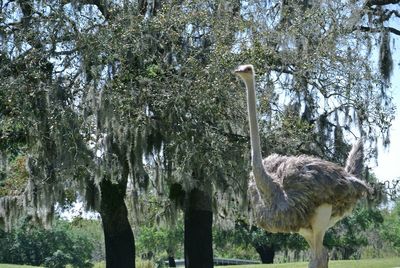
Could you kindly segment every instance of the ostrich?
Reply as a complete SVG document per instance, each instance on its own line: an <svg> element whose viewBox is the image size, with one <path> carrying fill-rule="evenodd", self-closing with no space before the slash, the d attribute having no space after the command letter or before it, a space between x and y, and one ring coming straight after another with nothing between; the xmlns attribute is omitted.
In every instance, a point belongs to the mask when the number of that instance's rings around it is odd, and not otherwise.
<svg viewBox="0 0 400 268"><path fill-rule="evenodd" d="M285 156L274 154L262 159L256 111L255 75L253 65L240 65L234 73L244 81L247 91L247 102L251 143L251 156L252 171L250 179L248 192L257 225L270 232L298 233L304 237L311 249L311 259L308 268L328 268L328 252L323 246L323 239L326 231L342 218L350 214L358 199L365 195L370 189L368 185L353 175L361 170L362 154L362 144L360 140L353 147L347 160L346 169L333 163L317 158L305 155L295 156Z"/></svg>

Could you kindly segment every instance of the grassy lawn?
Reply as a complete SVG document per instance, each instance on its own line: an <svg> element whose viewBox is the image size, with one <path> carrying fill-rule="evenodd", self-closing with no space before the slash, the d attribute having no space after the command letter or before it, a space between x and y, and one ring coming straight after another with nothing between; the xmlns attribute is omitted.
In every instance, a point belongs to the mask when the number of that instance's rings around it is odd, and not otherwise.
<svg viewBox="0 0 400 268"><path fill-rule="evenodd" d="M389 258L385 259L375 259L357 260L335 261L329 261L329 268L389 268L400 267L400 258ZM228 268L308 268L308 262L300 262L298 263L275 264L265 265L254 265L232 266L222 266Z"/></svg>
<svg viewBox="0 0 400 268"><path fill-rule="evenodd" d="M5 264L0 264L0 268L29 268L33 267L31 268L35 267L37 268L38 266L21 265Z"/></svg>
<svg viewBox="0 0 400 268"><path fill-rule="evenodd" d="M385 259L372 259L360 260L338 261L329 261L329 268L392 268L396 267L400 268L400 258L387 258ZM258 265L246 265L238 266L240 265L228 266L219 266L226 268L307 268L309 263L303 262L298 263L275 264L267 265L260 264ZM24 268L35 267L33 266L15 265L5 264L0 264L0 268ZM103 265L99 265L94 267L105 267L104 263Z"/></svg>

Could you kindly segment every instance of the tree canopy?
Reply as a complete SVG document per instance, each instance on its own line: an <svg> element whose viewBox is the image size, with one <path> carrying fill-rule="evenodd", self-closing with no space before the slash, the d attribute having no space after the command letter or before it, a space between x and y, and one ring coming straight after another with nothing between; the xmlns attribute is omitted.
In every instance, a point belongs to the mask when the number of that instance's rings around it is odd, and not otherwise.
<svg viewBox="0 0 400 268"><path fill-rule="evenodd" d="M72 195L84 196L88 207L100 211L105 226L113 229L116 223L124 222L122 229L130 229L124 199L127 189L132 192L135 218L140 218L143 197L149 190L172 200L168 218L181 206L187 212L206 206L218 216L214 219L233 224L235 216L246 206L246 191L248 167L248 142L244 94L231 72L238 63L254 63L258 74L259 106L262 116L263 151L289 154L308 153L341 163L347 154L349 136L365 137L372 158L378 138L389 142L388 133L394 110L388 90L393 63L390 41L392 35L399 35L399 31L389 23L400 14L392 5L400 1L220 1L143 0L137 1L1 1L0 44L0 116L0 146L3 172L17 156L26 160L28 182L23 194L0 197L0 216L7 225L13 216L12 210L25 211L33 217L49 222L54 212L53 204L66 199L66 189L73 189ZM373 52L379 44L380 48L377 60Z"/></svg>

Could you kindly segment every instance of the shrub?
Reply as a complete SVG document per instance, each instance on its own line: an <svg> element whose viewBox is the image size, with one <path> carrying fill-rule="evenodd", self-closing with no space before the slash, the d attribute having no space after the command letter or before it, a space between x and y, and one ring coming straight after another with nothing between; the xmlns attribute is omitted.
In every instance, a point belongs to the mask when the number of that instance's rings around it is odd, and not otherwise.
<svg viewBox="0 0 400 268"><path fill-rule="evenodd" d="M82 235L74 233L66 222L58 221L52 229L47 230L42 227L36 226L28 223L24 223L18 226L9 233L4 232L0 232L0 245L7 245L0 247L0 263L24 264L37 265L44 265L47 267L65 267L66 263L76 267L91 267L90 259L93 247L88 238Z"/></svg>

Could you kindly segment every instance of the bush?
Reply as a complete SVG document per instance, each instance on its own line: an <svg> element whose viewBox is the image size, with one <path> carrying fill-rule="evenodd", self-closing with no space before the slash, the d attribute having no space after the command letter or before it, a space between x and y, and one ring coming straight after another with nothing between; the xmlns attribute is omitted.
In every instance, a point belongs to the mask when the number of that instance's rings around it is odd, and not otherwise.
<svg viewBox="0 0 400 268"><path fill-rule="evenodd" d="M141 261L136 261L136 267L139 268L153 268L155 267L153 262L152 262L148 260L139 260Z"/></svg>
<svg viewBox="0 0 400 268"><path fill-rule="evenodd" d="M24 223L18 226L9 233L0 232L0 263L24 264L37 265L35 266L44 265L47 267L65 267L66 263L76 267L89 267L93 266L90 262L93 247L88 238L79 234L74 233L66 222L58 221L51 230L47 230L41 227L33 225L28 223Z"/></svg>
<svg viewBox="0 0 400 268"><path fill-rule="evenodd" d="M62 268L66 266L67 264L72 262L72 258L69 254L65 253L60 250L55 251L52 256L48 257L45 258L45 260L44 264L46 267L53 268Z"/></svg>
<svg viewBox="0 0 400 268"><path fill-rule="evenodd" d="M153 261L145 260L136 260L136 268L155 268L156 266ZM104 262L99 262L94 265L94 268L105 268L106 266L105 262L103 261ZM157 266L158 267L165 267L163 266Z"/></svg>

